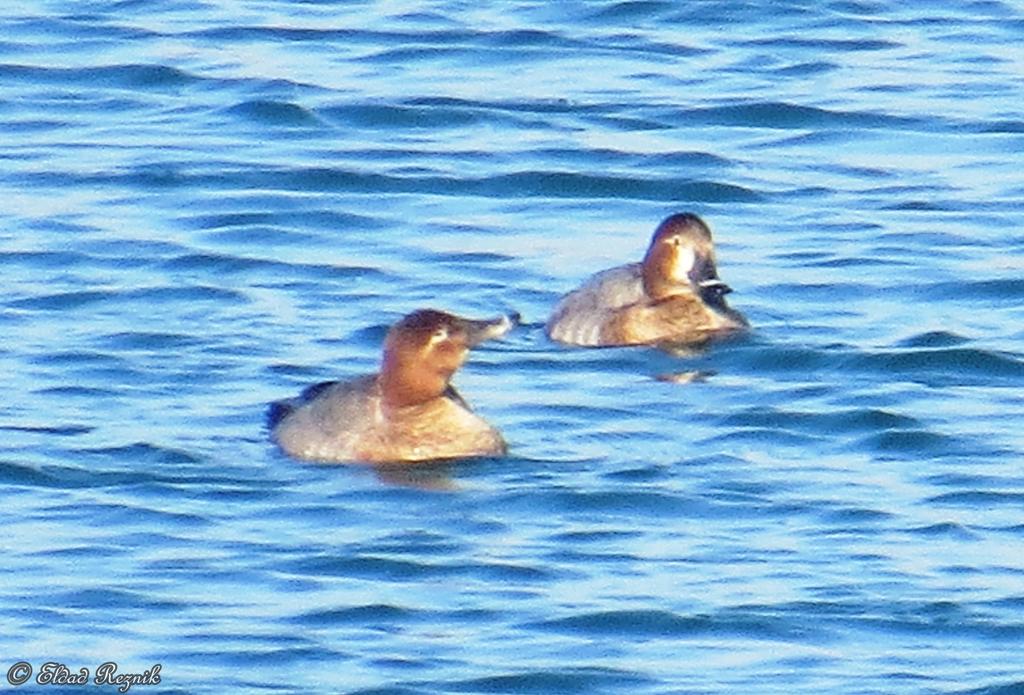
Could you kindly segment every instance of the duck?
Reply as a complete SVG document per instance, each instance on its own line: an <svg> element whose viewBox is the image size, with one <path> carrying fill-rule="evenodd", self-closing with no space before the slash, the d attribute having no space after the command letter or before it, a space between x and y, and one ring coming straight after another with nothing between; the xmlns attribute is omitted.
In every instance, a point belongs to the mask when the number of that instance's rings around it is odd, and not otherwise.
<svg viewBox="0 0 1024 695"><path fill-rule="evenodd" d="M329 381L309 386L297 397L271 403L266 417L271 438L285 454L299 460L327 463L410 463L504 455L508 448L500 432L471 409L451 383L454 374L465 362L471 349L483 342L504 336L520 321L518 314L504 315L493 319L475 320L432 309L422 309L406 315L387 331L379 372L343 381Z"/></svg>
<svg viewBox="0 0 1024 695"><path fill-rule="evenodd" d="M650 345L661 344L679 346L703 344L714 338L744 331L750 327L745 317L727 304L725 297L732 289L719 278L710 227L697 215L689 211L670 215L658 225L642 261L618 266L599 272L560 299L545 326L545 332L550 339L563 344L588 347Z"/></svg>

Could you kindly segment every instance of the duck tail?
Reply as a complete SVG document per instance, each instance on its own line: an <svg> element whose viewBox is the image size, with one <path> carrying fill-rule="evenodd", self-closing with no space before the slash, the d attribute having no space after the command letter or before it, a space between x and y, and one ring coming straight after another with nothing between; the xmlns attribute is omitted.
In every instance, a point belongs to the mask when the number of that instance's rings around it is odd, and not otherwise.
<svg viewBox="0 0 1024 695"><path fill-rule="evenodd" d="M335 381L327 381L315 384L304 389L299 397L272 402L268 407L266 417L266 426L271 431L287 417L302 405L311 401L327 389L339 383Z"/></svg>
<svg viewBox="0 0 1024 695"><path fill-rule="evenodd" d="M294 399L272 402L267 408L265 424L268 430L272 431L289 415L295 410Z"/></svg>

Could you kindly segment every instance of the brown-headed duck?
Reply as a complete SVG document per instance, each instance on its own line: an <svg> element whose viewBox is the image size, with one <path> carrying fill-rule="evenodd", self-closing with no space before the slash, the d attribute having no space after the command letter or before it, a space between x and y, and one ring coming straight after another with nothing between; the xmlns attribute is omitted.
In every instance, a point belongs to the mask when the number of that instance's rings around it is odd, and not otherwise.
<svg viewBox="0 0 1024 695"><path fill-rule="evenodd" d="M617 346L651 344L701 344L712 338L746 329L749 324L741 314L726 305L725 296L731 290L718 276L710 228L696 215L689 212L671 215L658 226L642 262L619 266L598 273L561 299L546 325L547 336L556 341L579 346Z"/></svg>
<svg viewBox="0 0 1024 695"><path fill-rule="evenodd" d="M267 416L271 437L287 455L300 459L323 462L399 463L505 454L507 445L499 432L471 410L451 384L452 376L465 361L470 348L486 340L501 337L518 322L518 314L485 321L470 320L435 310L420 310L404 317L389 330L385 339L380 372L346 381L320 383L307 388L299 397L273 403Z"/></svg>

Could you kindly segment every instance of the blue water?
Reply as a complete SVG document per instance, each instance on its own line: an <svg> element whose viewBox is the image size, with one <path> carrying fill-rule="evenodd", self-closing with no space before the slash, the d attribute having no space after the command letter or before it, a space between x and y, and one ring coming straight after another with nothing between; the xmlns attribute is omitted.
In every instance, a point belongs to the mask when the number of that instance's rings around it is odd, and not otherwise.
<svg viewBox="0 0 1024 695"><path fill-rule="evenodd" d="M4 5L0 43L0 247L3 398L0 404L0 526L4 534L0 592L0 687L13 663L63 663L73 672L115 660L123 673L161 667L161 682L131 692L511 693L1018 693L1024 678L1024 7L1002 1L566 2L271 2L28 2ZM264 405L314 382L374 370L387 325L425 305L480 317L518 309L527 325L477 352L456 381L463 396L511 442L510 457L407 470L298 465L270 446L262 427ZM700 354L672 355L649 349L576 350L550 344L541 327L556 299L596 270L639 258L658 220L681 209L699 212L716 231L720 272L756 331ZM661 383L658 373L707 371L703 383Z"/></svg>

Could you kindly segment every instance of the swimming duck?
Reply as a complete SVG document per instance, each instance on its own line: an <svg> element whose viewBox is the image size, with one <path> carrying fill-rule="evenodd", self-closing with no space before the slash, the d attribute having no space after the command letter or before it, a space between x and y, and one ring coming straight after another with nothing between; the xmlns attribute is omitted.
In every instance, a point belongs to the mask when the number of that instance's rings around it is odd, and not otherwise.
<svg viewBox="0 0 1024 695"><path fill-rule="evenodd" d="M505 454L507 445L499 432L471 410L449 381L466 359L470 348L486 340L504 336L518 321L518 314L480 322L433 310L419 310L404 317L386 333L380 372L346 381L326 382L310 386L296 398L272 403L268 413L268 424L272 438L286 454L299 459L324 462L363 462L367 463L412 462Z"/></svg>
<svg viewBox="0 0 1024 695"><path fill-rule="evenodd" d="M701 218L691 212L669 216L657 228L642 262L619 266L598 273L561 299L546 325L547 336L556 341L579 346L616 346L650 344L698 344L717 336L743 330L749 325L745 318L726 304L725 295L732 290L718 277L711 231Z"/></svg>

